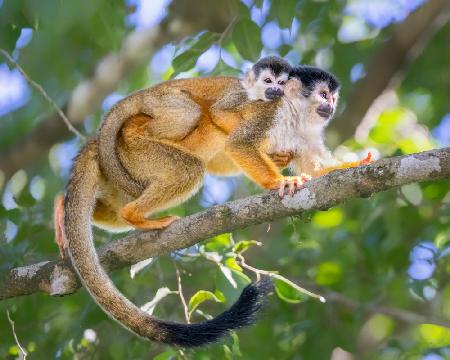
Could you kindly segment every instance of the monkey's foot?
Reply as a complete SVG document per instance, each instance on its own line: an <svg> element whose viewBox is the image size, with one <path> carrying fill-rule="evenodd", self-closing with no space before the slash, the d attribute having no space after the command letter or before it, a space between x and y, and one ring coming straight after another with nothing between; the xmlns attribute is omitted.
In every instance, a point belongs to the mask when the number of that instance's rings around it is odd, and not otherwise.
<svg viewBox="0 0 450 360"><path fill-rule="evenodd" d="M54 213L53 213L55 232L55 241L59 249L60 255L63 260L66 256L68 246L68 242L65 236L64 231L64 195L59 195L55 197L54 204Z"/></svg>
<svg viewBox="0 0 450 360"><path fill-rule="evenodd" d="M171 224L174 221L180 218L181 217L175 216L168 216L157 219L146 219L143 221L137 223L131 224L134 227L140 230L156 230L165 228Z"/></svg>
<svg viewBox="0 0 450 360"><path fill-rule="evenodd" d="M180 218L177 216L168 216L157 219L147 219L140 213L135 210L131 203L120 210L120 216L128 223L135 228L141 230L153 230L162 229L170 225L171 223Z"/></svg>
<svg viewBox="0 0 450 360"><path fill-rule="evenodd" d="M284 168L288 166L289 162L293 159L294 155L295 154L291 151L286 151L288 152L281 152L270 154L269 155L277 166L277 167L282 168Z"/></svg>
<svg viewBox="0 0 450 360"><path fill-rule="evenodd" d="M372 153L369 151L366 157L367 158L362 159L359 163L360 167L362 165L367 165L373 162Z"/></svg>
<svg viewBox="0 0 450 360"><path fill-rule="evenodd" d="M287 176L280 180L279 185L279 190L278 195L279 193L280 198L284 198L285 192L286 186L288 190L288 193L291 197L295 192L295 190L299 190L301 189L303 184L308 181L311 180L311 177L306 175L302 175L298 176Z"/></svg>

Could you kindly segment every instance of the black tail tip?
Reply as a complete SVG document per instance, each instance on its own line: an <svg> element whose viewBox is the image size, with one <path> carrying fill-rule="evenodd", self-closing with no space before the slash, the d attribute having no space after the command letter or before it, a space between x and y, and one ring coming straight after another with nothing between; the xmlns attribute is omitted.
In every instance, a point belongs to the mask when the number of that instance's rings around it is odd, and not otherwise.
<svg viewBox="0 0 450 360"><path fill-rule="evenodd" d="M201 346L218 341L232 330L236 330L256 323L258 313L264 305L266 297L273 289L273 284L269 276L265 276L258 281L245 287L237 301L227 310L213 319L201 323L191 324L182 324L167 322L159 322L159 326L165 335L161 341L174 345L184 347L196 347Z"/></svg>

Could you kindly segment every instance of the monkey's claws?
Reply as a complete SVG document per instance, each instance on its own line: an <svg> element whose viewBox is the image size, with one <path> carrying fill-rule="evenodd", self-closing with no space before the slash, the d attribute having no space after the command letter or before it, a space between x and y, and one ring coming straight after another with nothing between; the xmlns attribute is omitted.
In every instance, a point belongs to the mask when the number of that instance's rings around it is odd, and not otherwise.
<svg viewBox="0 0 450 360"><path fill-rule="evenodd" d="M300 190L301 189L303 184L311 179L311 177L306 175L302 175L298 176L287 176L280 180L279 186L279 190L278 195L279 193L280 198L283 198L285 194L285 190L287 186L289 196L293 196L296 190Z"/></svg>

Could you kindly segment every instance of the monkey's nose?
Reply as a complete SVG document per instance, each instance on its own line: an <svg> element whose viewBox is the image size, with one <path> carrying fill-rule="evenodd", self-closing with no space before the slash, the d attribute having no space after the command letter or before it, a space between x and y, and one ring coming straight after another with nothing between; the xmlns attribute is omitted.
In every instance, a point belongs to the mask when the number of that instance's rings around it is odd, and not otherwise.
<svg viewBox="0 0 450 360"><path fill-rule="evenodd" d="M267 88L265 92L265 95L267 99L272 100L283 95L283 91L279 88Z"/></svg>
<svg viewBox="0 0 450 360"><path fill-rule="evenodd" d="M322 117L327 118L331 116L332 116L334 109L329 103L322 103L317 107L316 112Z"/></svg>

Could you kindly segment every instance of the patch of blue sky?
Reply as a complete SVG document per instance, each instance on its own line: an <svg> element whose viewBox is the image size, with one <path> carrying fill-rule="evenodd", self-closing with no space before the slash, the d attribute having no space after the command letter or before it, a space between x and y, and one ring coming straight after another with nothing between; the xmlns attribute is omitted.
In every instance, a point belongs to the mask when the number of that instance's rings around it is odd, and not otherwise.
<svg viewBox="0 0 450 360"><path fill-rule="evenodd" d="M416 280L425 280L431 278L435 270L436 266L436 261L438 250L432 242L424 241L416 245L412 250L410 254L410 265L408 269L408 274L411 279Z"/></svg>
<svg viewBox="0 0 450 360"><path fill-rule="evenodd" d="M30 90L26 81L17 69L10 70L8 66L4 63L0 65L0 116L3 116L25 105L28 101L30 97Z"/></svg>
<svg viewBox="0 0 450 360"><path fill-rule="evenodd" d="M383 28L394 22L401 22L407 17L409 13L417 8L425 2L425 0L352 0L347 3L344 13L364 20L369 25L375 28Z"/></svg>
<svg viewBox="0 0 450 360"><path fill-rule="evenodd" d="M218 45L213 45L199 57L197 61L195 66L198 71L204 73L208 73L212 71L216 66L219 61L220 54L220 50Z"/></svg>
<svg viewBox="0 0 450 360"><path fill-rule="evenodd" d="M114 93L109 94L103 101L102 106L103 113L107 111L115 104L120 100L124 98L124 95L119 93L114 92Z"/></svg>
<svg viewBox="0 0 450 360"><path fill-rule="evenodd" d="M218 177L206 174L201 194L200 201L200 205L206 208L215 205L224 203L230 199L237 187L239 181L239 177Z"/></svg>
<svg viewBox="0 0 450 360"><path fill-rule="evenodd" d="M271 49L276 49L284 44L292 44L297 37L299 30L300 26L300 22L295 18L294 18L290 29L281 29L276 21L271 21L264 25L261 32L261 37L264 47Z"/></svg>
<svg viewBox="0 0 450 360"><path fill-rule="evenodd" d="M28 45L30 42L32 38L33 34L33 30L30 28L22 28L21 31L20 35L16 43L15 49L21 49Z"/></svg>
<svg viewBox="0 0 450 360"><path fill-rule="evenodd" d="M260 26L262 26L264 23L269 13L270 7L270 1L268 0L264 0L261 8L254 6L250 9L251 18L254 22ZM247 4L246 5L250 7L250 5L247 5L248 0L247 2L242 1Z"/></svg>
<svg viewBox="0 0 450 360"><path fill-rule="evenodd" d="M171 65L171 62L174 56L175 50L175 46L172 44L167 44L160 48L154 55L151 61L151 71L157 74L161 74L167 71Z"/></svg>
<svg viewBox="0 0 450 360"><path fill-rule="evenodd" d="M357 63L351 68L350 75L350 80L353 82L355 82L364 77L365 77L366 73L364 66L362 63Z"/></svg>
<svg viewBox="0 0 450 360"><path fill-rule="evenodd" d="M136 10L131 14L127 16L126 21L127 24L134 27L139 30L149 28L161 22L167 14L167 9L171 2L171 0L127 0L127 5L135 6Z"/></svg>
<svg viewBox="0 0 450 360"><path fill-rule="evenodd" d="M441 146L450 146L450 112L443 117L443 118L438 126L437 126L431 131L433 136L436 140Z"/></svg>

